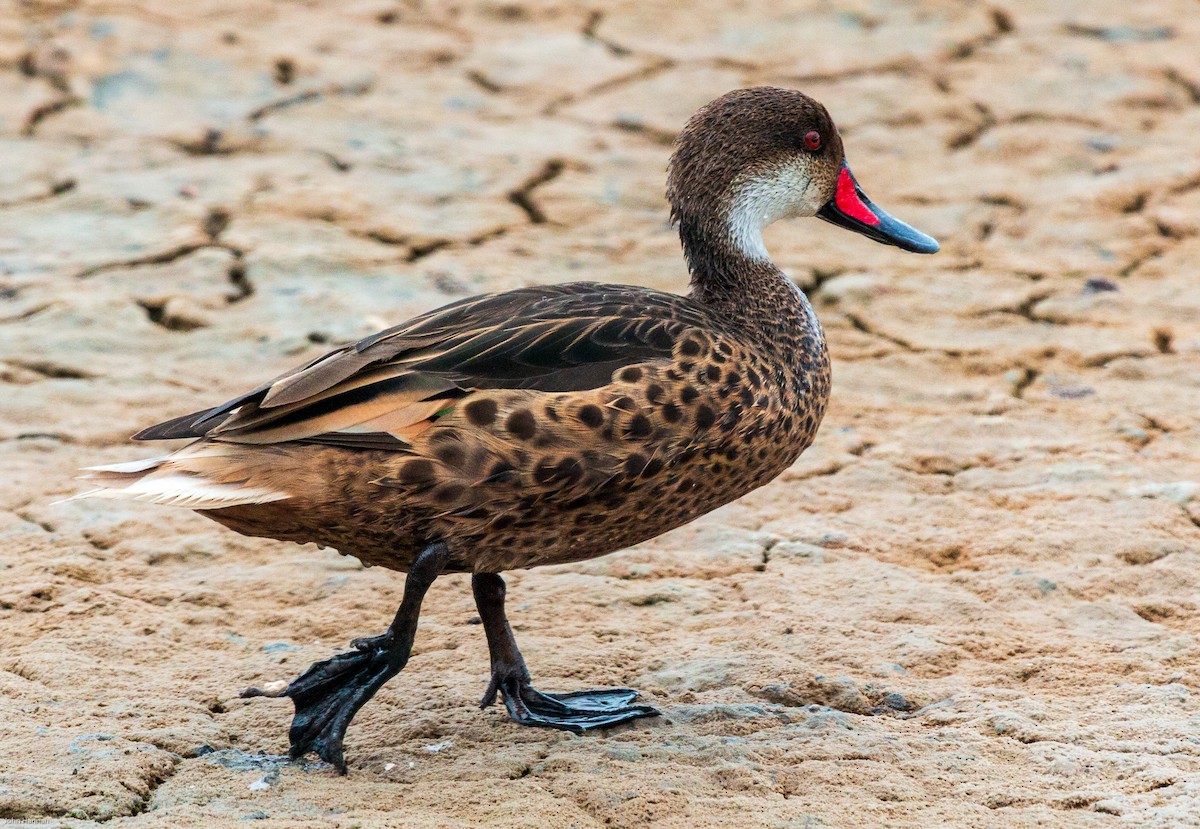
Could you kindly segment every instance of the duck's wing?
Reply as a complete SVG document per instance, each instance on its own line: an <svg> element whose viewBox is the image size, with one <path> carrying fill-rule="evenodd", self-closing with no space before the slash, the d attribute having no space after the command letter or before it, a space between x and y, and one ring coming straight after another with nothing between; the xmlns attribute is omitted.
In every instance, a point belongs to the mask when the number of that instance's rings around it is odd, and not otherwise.
<svg viewBox="0 0 1200 829"><path fill-rule="evenodd" d="M141 431L134 439L149 440L205 437L238 443L265 444L302 440L356 448L399 449L475 390L503 388L564 392L597 388L610 382L614 371L630 364L669 359L682 332L709 324L702 309L681 296L625 286L573 283L473 297L444 307L330 353L219 406L165 422Z"/></svg>

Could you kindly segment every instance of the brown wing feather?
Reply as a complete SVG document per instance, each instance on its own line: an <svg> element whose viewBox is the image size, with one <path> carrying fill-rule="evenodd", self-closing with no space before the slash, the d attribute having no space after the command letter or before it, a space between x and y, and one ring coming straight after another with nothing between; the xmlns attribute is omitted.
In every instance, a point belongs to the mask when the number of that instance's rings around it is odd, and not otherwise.
<svg viewBox="0 0 1200 829"><path fill-rule="evenodd" d="M515 388L552 392L592 389L609 383L615 370L634 363L668 359L682 330L712 325L704 309L684 297L625 286L573 283L487 295L460 301L334 351L218 407L161 423L134 436L141 440L205 436L226 441L259 444L301 440L367 448L402 448L440 414L476 389Z"/></svg>
<svg viewBox="0 0 1200 829"><path fill-rule="evenodd" d="M319 360L292 373L273 383L258 405L262 408L278 407L307 400L349 378L376 360L375 356L354 351L353 347L346 347L327 355Z"/></svg>

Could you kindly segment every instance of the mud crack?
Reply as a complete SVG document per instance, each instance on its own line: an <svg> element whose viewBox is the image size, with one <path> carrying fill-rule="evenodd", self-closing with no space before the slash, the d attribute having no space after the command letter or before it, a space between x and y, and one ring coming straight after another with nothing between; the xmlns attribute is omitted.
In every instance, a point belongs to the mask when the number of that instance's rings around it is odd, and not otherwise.
<svg viewBox="0 0 1200 829"><path fill-rule="evenodd" d="M1009 12L999 8L991 8L989 13L992 30L988 32L960 42L951 47L948 51L948 59L953 60L964 60L973 56L981 49L1016 31L1015 23Z"/></svg>
<svg viewBox="0 0 1200 829"><path fill-rule="evenodd" d="M528 178L519 186L507 194L507 199L522 210L527 216L530 224L543 224L549 222L546 214L533 198L534 191L539 187L559 177L567 167L566 162L560 159L551 159L544 164L540 170Z"/></svg>
<svg viewBox="0 0 1200 829"><path fill-rule="evenodd" d="M1026 391L1040 376L1040 371L1036 369L1028 367L1023 367L1012 386L1012 396L1017 399L1024 399L1024 395Z"/></svg>
<svg viewBox="0 0 1200 829"><path fill-rule="evenodd" d="M651 62L639 69L605 80L577 93L567 93L555 99L545 106L542 115L554 115L563 107L583 99L611 91L641 81L651 79L676 66L676 62L670 59L659 57L647 57Z"/></svg>
<svg viewBox="0 0 1200 829"><path fill-rule="evenodd" d="M975 143L989 130L996 126L1000 122L991 109L986 105L977 101L972 102L975 119L975 123L950 138L947 142L947 148L951 150L963 149Z"/></svg>
<svg viewBox="0 0 1200 829"><path fill-rule="evenodd" d="M977 101L972 101L975 123L951 137L947 142L947 148L951 150L963 149L974 144L986 133L999 126L1032 123L1051 123L1066 124L1096 129L1104 128L1103 122L1094 118L1069 114L1046 113L1033 111L1021 112L1002 118L997 116L987 105Z"/></svg>
<svg viewBox="0 0 1200 829"><path fill-rule="evenodd" d="M581 33L584 39L602 46L614 56L625 57L632 54L632 50L611 40L600 35L598 30L605 18L605 11L593 10L589 14Z"/></svg>
<svg viewBox="0 0 1200 829"><path fill-rule="evenodd" d="M408 248L401 260L407 263L416 262L442 250L469 247L476 247L507 234L511 228L507 226L498 226L463 239L457 239L449 237L420 237L407 234L399 234L383 229L376 229L367 231L355 230L348 231L353 235L367 238L385 245Z"/></svg>
<svg viewBox="0 0 1200 829"><path fill-rule="evenodd" d="M77 179L66 177L51 182L45 191L34 195L8 201L0 201L0 209L4 209L48 200L73 191L77 186Z"/></svg>
<svg viewBox="0 0 1200 829"><path fill-rule="evenodd" d="M358 97L369 93L374 85L374 80L368 80L342 84L330 84L322 88L306 90L265 104L251 111L246 117L251 122L257 122L277 112L300 105L317 101L332 97Z"/></svg>
<svg viewBox="0 0 1200 829"><path fill-rule="evenodd" d="M1174 67L1167 69L1164 74L1167 81L1183 90L1193 105L1200 105L1200 84L1185 75Z"/></svg>
<svg viewBox="0 0 1200 829"><path fill-rule="evenodd" d="M76 273L75 277L81 279L90 277L99 273L126 268L131 268L168 263L192 254L201 249L212 247L221 247L210 242L182 244L170 249L137 257L90 266Z"/></svg>
<svg viewBox="0 0 1200 829"><path fill-rule="evenodd" d="M889 342L909 352L920 353L928 350L915 346L907 341L893 335L877 330L861 317L856 314L847 312L843 315L854 329L869 335ZM944 352L953 356L957 356L959 352Z"/></svg>
<svg viewBox="0 0 1200 829"><path fill-rule="evenodd" d="M95 379L97 375L72 367L45 360L14 360L10 359L3 362L8 365L30 372L44 379L78 379L82 380Z"/></svg>
<svg viewBox="0 0 1200 829"><path fill-rule="evenodd" d="M875 64L854 67L834 72L815 72L784 75L783 78L791 84L824 83L867 77L892 74L905 75L919 74L923 69L921 62L909 57L904 57Z"/></svg>
<svg viewBox="0 0 1200 829"><path fill-rule="evenodd" d="M20 133L25 136L33 136L39 125L47 119L69 109L83 104L83 100L77 96L69 95L40 105L34 108L27 117Z"/></svg>
<svg viewBox="0 0 1200 829"><path fill-rule="evenodd" d="M170 263L204 249L216 248L227 251L236 259L228 274L230 281L237 289L231 302L240 301L254 292L245 279L243 260L244 250L223 242L219 239L232 221L232 214L224 207L214 207L208 211L201 223L199 233L205 237L204 241L184 243L163 251L153 252L142 256L96 264L85 268L75 274L76 278L83 279L108 271ZM241 273L235 273L240 266Z"/></svg>
<svg viewBox="0 0 1200 829"><path fill-rule="evenodd" d="M1022 317L1034 323L1056 325L1061 324L1053 318L1040 316L1036 313L1036 306L1055 294L1051 291L1039 291L1029 295L1018 303L1013 305L989 308L976 312L971 315L978 318L998 314L1009 314Z"/></svg>
<svg viewBox="0 0 1200 829"><path fill-rule="evenodd" d="M1153 250L1136 257L1131 260L1118 271L1119 276L1123 278L1131 276L1144 265L1149 262L1162 256L1163 250Z"/></svg>
<svg viewBox="0 0 1200 829"><path fill-rule="evenodd" d="M226 295L226 302L231 305L239 303L253 296L255 292L255 288L248 276L243 253L239 250L231 250L234 259L227 271L227 278L233 289L231 293Z"/></svg>

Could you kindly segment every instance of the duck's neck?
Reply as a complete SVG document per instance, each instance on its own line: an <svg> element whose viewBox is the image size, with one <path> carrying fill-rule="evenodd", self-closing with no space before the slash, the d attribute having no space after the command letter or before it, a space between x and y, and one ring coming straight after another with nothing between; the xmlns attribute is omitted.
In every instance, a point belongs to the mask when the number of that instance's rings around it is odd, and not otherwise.
<svg viewBox="0 0 1200 829"><path fill-rule="evenodd" d="M702 304L751 326L777 329L815 324L815 317L805 295L770 259L762 243L761 229L757 227L738 228L734 223L717 228L710 224L680 218L679 231L691 278L691 297Z"/></svg>

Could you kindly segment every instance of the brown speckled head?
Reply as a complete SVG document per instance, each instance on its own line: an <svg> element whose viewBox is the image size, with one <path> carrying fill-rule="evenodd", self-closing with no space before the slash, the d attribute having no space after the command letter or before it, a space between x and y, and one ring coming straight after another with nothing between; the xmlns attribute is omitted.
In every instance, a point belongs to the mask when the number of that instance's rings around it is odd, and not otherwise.
<svg viewBox="0 0 1200 829"><path fill-rule="evenodd" d="M825 106L798 91L775 87L756 87L729 92L698 110L679 135L669 169L667 193L695 282L703 288L706 282L734 283L733 271L744 270L748 264L769 262L762 238L763 227L782 218L816 216L881 242L917 252L935 252L936 241L888 215L866 198L846 165L842 140Z"/></svg>
<svg viewBox="0 0 1200 829"><path fill-rule="evenodd" d="M756 260L767 257L760 238L763 225L784 217L815 215L834 195L843 159L843 147L840 135L826 109L820 103L798 91L774 87L757 87L729 92L700 109L680 133L670 165L667 190L673 217L685 231L702 233L711 242L723 242L735 251Z"/></svg>

